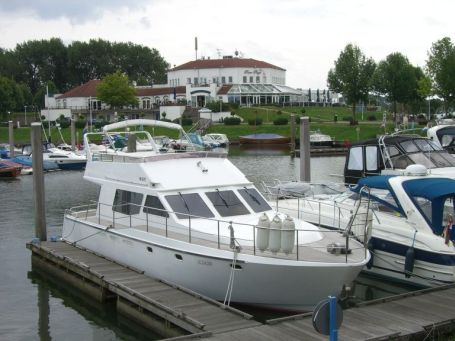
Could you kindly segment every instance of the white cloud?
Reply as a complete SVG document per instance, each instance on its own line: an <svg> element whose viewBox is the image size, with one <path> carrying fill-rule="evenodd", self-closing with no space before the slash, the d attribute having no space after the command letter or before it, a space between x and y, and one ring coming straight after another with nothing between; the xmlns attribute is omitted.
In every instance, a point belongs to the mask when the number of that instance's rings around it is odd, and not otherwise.
<svg viewBox="0 0 455 341"><path fill-rule="evenodd" d="M353 0L338 1L334 0L291 0L273 1L269 0L229 1L211 0L123 1L117 0L87 1L25 0L0 3L0 24L1 47L12 48L18 43L31 39L45 39L57 36L66 41L100 38L116 41L130 41L156 48L171 65L184 63L194 58L194 37L198 35L199 47L198 54L216 58L219 52L232 55L237 48L245 57L263 60L287 69L287 83L292 86L306 88L325 88L327 73L347 43L357 44L365 54L378 62L389 54L397 51L406 55L413 64L423 66L432 43L454 32L452 15L455 9L455 4L450 0L439 0L437 9L422 1L400 0L384 0L380 2Z"/></svg>

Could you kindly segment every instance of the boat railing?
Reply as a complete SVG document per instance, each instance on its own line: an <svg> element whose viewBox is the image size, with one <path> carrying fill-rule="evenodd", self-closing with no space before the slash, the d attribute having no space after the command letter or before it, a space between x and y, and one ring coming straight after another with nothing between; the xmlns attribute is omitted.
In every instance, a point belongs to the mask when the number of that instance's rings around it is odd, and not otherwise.
<svg viewBox="0 0 455 341"><path fill-rule="evenodd" d="M111 162L130 163L142 163L158 161L177 159L188 158L206 158L210 157L219 158L226 158L228 154L219 152L205 151L188 152L170 153L165 153L142 157L125 155L126 154L108 153L102 151L93 153L91 161Z"/></svg>
<svg viewBox="0 0 455 341"><path fill-rule="evenodd" d="M117 205L106 204L98 202L83 206L78 206L67 210L65 214L75 218L111 228L120 230L124 228L132 228L146 232L158 234L164 237L183 241L193 244L220 249L234 251L232 245L240 245L240 253L250 254L283 259L322 262L331 260L323 256L324 252L337 254L346 256L338 258L340 262L360 262L367 257L367 250L365 246L360 245L353 247L348 241L354 235L347 235L345 245L340 245L339 240L340 230L320 230L296 228L292 229L281 229L267 228L252 224L229 220L210 218L129 203ZM262 232L271 233L275 231L280 234L287 234L288 240L293 240L291 249L283 251L281 247L275 251L258 246L258 235ZM309 233L324 233L327 237L318 242L308 242L304 239ZM202 231L194 226L199 226L202 219L207 226L211 226L212 232ZM176 215L186 218L179 222L171 217ZM120 213L114 209L121 209L130 214ZM314 255L314 249L319 249L318 255ZM137 214L142 208L144 215ZM245 234L245 229L251 230ZM235 234L236 230L238 234L236 238ZM154 213L149 213L148 209ZM239 233L243 237L238 237Z"/></svg>
<svg viewBox="0 0 455 341"><path fill-rule="evenodd" d="M369 199L367 200L361 198L356 201L354 206L346 205L343 199L348 198L347 196L337 195L331 195L329 201L327 195L323 195L315 196L311 195L307 196L296 196L285 194L274 193L273 197L275 200L275 207L276 211L291 215L312 223L320 227L324 227L337 230L350 235L354 235L360 241L364 243L369 234L366 229L366 222L370 213L378 219L372 207L371 201L369 198L369 191L365 196ZM359 210L359 205L367 206L366 210ZM362 189L363 194L368 190Z"/></svg>

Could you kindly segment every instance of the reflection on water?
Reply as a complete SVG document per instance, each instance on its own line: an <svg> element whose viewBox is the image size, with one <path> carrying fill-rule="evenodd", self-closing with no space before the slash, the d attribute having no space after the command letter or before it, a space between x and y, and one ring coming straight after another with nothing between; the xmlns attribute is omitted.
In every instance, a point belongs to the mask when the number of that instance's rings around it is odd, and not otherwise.
<svg viewBox="0 0 455 341"><path fill-rule="evenodd" d="M31 271L30 253L24 245L34 237L33 198L32 194L33 186L31 176L23 176L16 180L10 181L0 181L0 197L2 204L0 212L0 272L2 276L0 283L0 309L3 313L0 322L0 335L4 340L52 340L138 340L158 337L125 320L116 314L114 307L94 303L76 292L48 280ZM84 181L82 172L61 172L45 174L46 217L48 226L48 237L60 234L64 210L70 207L87 203L91 200L97 200L99 189L97 185ZM270 183L275 179L298 180L300 158L291 158L287 149L269 147L258 149L230 146L229 159L257 185L264 181ZM342 174L344 163L344 157L320 157L311 159L312 181L341 181L336 175ZM358 300L369 299L408 290L404 287L395 286L371 279L366 282L362 277L355 283L352 295ZM276 312L258 311L253 308L245 308L262 320L279 316Z"/></svg>

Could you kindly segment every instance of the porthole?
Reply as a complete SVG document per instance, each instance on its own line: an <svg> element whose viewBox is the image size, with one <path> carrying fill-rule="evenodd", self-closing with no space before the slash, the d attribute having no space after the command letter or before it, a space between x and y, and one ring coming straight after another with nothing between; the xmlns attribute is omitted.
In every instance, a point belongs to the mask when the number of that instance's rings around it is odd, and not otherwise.
<svg viewBox="0 0 455 341"><path fill-rule="evenodd" d="M152 247L148 246L147 249L148 252L153 252L153 251Z"/></svg>
<svg viewBox="0 0 455 341"><path fill-rule="evenodd" d="M181 261L183 260L183 257L179 254L175 254L175 258Z"/></svg>
<svg viewBox="0 0 455 341"><path fill-rule="evenodd" d="M235 264L234 269L238 270L242 269L242 266L237 264ZM233 266L231 263L230 265L231 269Z"/></svg>

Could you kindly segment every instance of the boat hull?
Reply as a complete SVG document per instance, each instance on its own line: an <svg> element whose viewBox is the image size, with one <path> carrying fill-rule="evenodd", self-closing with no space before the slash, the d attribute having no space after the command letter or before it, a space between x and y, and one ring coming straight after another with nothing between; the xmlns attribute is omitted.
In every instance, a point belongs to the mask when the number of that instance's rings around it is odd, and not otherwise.
<svg viewBox="0 0 455 341"><path fill-rule="evenodd" d="M273 134L252 134L254 135L240 136L239 139L239 143L242 144L286 144L290 142L290 138L279 135Z"/></svg>
<svg viewBox="0 0 455 341"><path fill-rule="evenodd" d="M110 228L65 216L62 235L64 240L78 245L121 263L142 270L148 276L172 282L217 300L224 301L232 268L234 252L215 249L166 238L161 236L129 228L121 229ZM330 295L339 295L344 285L350 284L357 276L365 263L325 263L297 261L287 261L286 265L273 258L239 254L236 263L236 268L233 272L234 278L231 302L247 304L282 310L297 311L307 311L313 309L318 302Z"/></svg>

